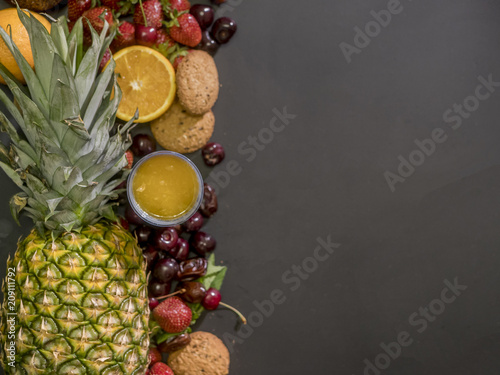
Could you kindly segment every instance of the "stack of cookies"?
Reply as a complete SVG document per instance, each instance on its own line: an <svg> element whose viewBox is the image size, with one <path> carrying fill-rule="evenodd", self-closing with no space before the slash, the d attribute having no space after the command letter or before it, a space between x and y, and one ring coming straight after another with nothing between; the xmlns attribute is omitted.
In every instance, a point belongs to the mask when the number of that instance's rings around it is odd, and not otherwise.
<svg viewBox="0 0 500 375"><path fill-rule="evenodd" d="M219 83L218 72L214 60L208 53L198 50L189 52L179 65L176 72L177 98L168 111L159 118L151 123L151 130L158 143L165 149L181 153L191 153L203 147L209 140L214 130L215 118L212 109L218 97L219 89Z"/></svg>

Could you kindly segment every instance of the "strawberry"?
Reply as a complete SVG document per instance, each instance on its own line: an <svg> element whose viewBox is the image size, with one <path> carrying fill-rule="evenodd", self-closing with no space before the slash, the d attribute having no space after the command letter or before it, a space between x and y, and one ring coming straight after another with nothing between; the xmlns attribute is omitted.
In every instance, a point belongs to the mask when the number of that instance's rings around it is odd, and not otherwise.
<svg viewBox="0 0 500 375"><path fill-rule="evenodd" d="M162 358L161 352L155 347L150 347L148 356L149 360L149 365L151 366L158 362L161 362Z"/></svg>
<svg viewBox="0 0 500 375"><path fill-rule="evenodd" d="M121 9L121 5L119 4L121 0L101 0L101 5L104 6L108 7L110 9L115 12L117 12Z"/></svg>
<svg viewBox="0 0 500 375"><path fill-rule="evenodd" d="M190 3L188 0L170 0L170 8L173 10L177 10L178 12L187 11L191 8L191 4Z"/></svg>
<svg viewBox="0 0 500 375"><path fill-rule="evenodd" d="M128 163L127 167L124 168L128 169L131 169L133 165L134 159L134 155L131 150L127 150L125 154L125 155L127 159Z"/></svg>
<svg viewBox="0 0 500 375"><path fill-rule="evenodd" d="M202 32L200 27L198 23L194 17L191 14L187 13L178 17L169 30L170 36L176 41L181 44L186 45L190 47L194 47L198 45L201 41L202 37Z"/></svg>
<svg viewBox="0 0 500 375"><path fill-rule="evenodd" d="M168 333L179 333L188 328L192 319L192 311L182 299L176 296L165 299L153 311L153 315L158 324Z"/></svg>
<svg viewBox="0 0 500 375"><path fill-rule="evenodd" d="M147 0L142 3L142 9L140 3L136 5L133 18L134 23L146 26L150 26L154 27L158 29L162 27L162 22L164 18L162 6L159 0Z"/></svg>
<svg viewBox="0 0 500 375"><path fill-rule="evenodd" d="M68 5L68 17L69 21L73 21L73 22L77 20L82 16L84 12L90 9L91 7L92 0L69 0Z"/></svg>
<svg viewBox="0 0 500 375"><path fill-rule="evenodd" d="M96 32L99 34L101 33L104 27L104 23L103 18L109 23L110 27L114 22L112 13L110 9L106 7L98 7L87 10L83 13L84 43L86 45L92 45L91 32L88 23L89 22Z"/></svg>
<svg viewBox="0 0 500 375"><path fill-rule="evenodd" d="M100 63L100 70L102 71L106 65L107 63L110 59L112 55L112 54L109 48L108 48L105 53ZM129 161L129 166L130 164L130 159Z"/></svg>
<svg viewBox="0 0 500 375"><path fill-rule="evenodd" d="M135 38L135 26L129 22L125 21L121 23L118 29L118 32L116 36L111 45L111 49L114 51L117 51L126 47L134 45L136 41Z"/></svg>
<svg viewBox="0 0 500 375"><path fill-rule="evenodd" d="M167 365L161 362L157 362L159 363L155 363L150 369L150 375L174 375L174 373L172 369Z"/></svg>
<svg viewBox="0 0 500 375"><path fill-rule="evenodd" d="M164 28L160 28L162 29L157 30L157 36L155 42L155 46L165 45L165 48L168 49L174 46L175 42L170 36Z"/></svg>

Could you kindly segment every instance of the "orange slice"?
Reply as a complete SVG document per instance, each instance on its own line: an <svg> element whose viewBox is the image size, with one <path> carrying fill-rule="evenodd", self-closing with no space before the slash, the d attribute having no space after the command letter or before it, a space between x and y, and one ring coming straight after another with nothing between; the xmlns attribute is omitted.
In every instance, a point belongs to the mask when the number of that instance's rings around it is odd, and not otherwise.
<svg viewBox="0 0 500 375"><path fill-rule="evenodd" d="M175 73L173 66L166 57L156 50L143 46L132 46L121 50L113 55L116 65L115 71L118 75L117 80L123 94L117 113L117 117L124 121L129 121L134 115L137 108L139 111L139 117L136 122L143 123L151 121L159 117L166 112L174 101L176 92Z"/></svg>

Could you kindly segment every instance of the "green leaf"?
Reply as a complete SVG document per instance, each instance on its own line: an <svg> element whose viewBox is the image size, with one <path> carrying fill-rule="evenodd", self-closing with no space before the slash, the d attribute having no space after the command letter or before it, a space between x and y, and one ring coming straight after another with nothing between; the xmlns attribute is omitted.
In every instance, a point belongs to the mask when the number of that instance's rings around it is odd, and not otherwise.
<svg viewBox="0 0 500 375"><path fill-rule="evenodd" d="M52 63L56 52L56 48L48 31L42 23L36 18L30 15L28 15L18 7L17 12L22 22L28 31L30 39L35 69L39 74L36 76L39 78L41 86L44 92L45 96L39 99L41 100L40 105L48 104L48 98L52 77Z"/></svg>
<svg viewBox="0 0 500 375"><path fill-rule="evenodd" d="M0 131L7 133L13 143L18 144L20 141L19 135L15 127L5 115L3 112L0 112ZM4 92L1 89L0 92Z"/></svg>
<svg viewBox="0 0 500 375"><path fill-rule="evenodd" d="M6 164L2 162L0 162L0 166L8 176L17 186L22 187L23 187L23 182L20 176L19 175L13 168Z"/></svg>
<svg viewBox="0 0 500 375"><path fill-rule="evenodd" d="M14 151L15 155L15 160L17 164L20 168L24 170L28 169L28 167L32 167L36 169L37 169L36 163L31 156L27 154L21 149L14 144L10 145Z"/></svg>
<svg viewBox="0 0 500 375"><path fill-rule="evenodd" d="M89 22L89 26L92 36L92 44L85 54L79 67L75 77L76 88L79 96L79 106L83 107L96 78L100 62L100 58L104 53L102 49L104 41L104 37L109 27L108 23L105 21L101 36L95 31L88 20L85 21Z"/></svg>
<svg viewBox="0 0 500 375"><path fill-rule="evenodd" d="M19 218L20 213L24 208L26 205L28 201L28 197L26 194L22 193L18 193L11 198L9 204L11 213L15 221L18 225L20 225Z"/></svg>
<svg viewBox="0 0 500 375"><path fill-rule="evenodd" d="M110 91L110 84L114 76L114 71L116 64L112 59L102 74L99 75L94 85L93 91L93 95L89 99L88 105L85 106L82 110L85 114L83 118L83 121L87 128L91 129L93 123L98 110L102 102L105 95L106 91Z"/></svg>
<svg viewBox="0 0 500 375"><path fill-rule="evenodd" d="M208 260L207 272L205 276L201 277L198 281L202 283L206 289L213 288L220 290L227 270L227 266L219 266L215 265L215 256L212 252Z"/></svg>
<svg viewBox="0 0 500 375"><path fill-rule="evenodd" d="M72 75L75 76L78 70L82 60L83 56L83 27L82 18L79 18L74 25L72 30L68 38L68 54L72 71Z"/></svg>
<svg viewBox="0 0 500 375"><path fill-rule="evenodd" d="M64 62L68 67L71 66L69 51L67 40L68 40L69 32L67 24L67 20L65 16L61 16L56 22L52 23L51 28L51 36L55 47L59 55Z"/></svg>
<svg viewBox="0 0 500 375"><path fill-rule="evenodd" d="M58 126L54 129L60 140L62 139L64 134L67 130L66 126L60 122L66 119L76 117L79 115L80 111L75 83L71 73L58 55L56 55L52 66L52 76L57 78L52 81L50 91L50 120L55 122L53 126Z"/></svg>
<svg viewBox="0 0 500 375"><path fill-rule="evenodd" d="M0 68L4 74L5 74L27 95L29 95L29 91L26 86L25 86L1 63L0 64Z"/></svg>

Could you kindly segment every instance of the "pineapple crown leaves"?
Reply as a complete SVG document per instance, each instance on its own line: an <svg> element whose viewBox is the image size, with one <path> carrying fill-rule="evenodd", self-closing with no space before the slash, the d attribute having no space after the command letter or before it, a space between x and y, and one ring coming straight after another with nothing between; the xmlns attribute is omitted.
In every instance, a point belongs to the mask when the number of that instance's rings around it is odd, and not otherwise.
<svg viewBox="0 0 500 375"><path fill-rule="evenodd" d="M131 144L130 130L137 116L122 126L115 126L115 118L121 95L114 72L115 64L112 59L103 71L99 73L99 64L115 35L116 27L110 30L107 22L100 36L91 26L92 45L86 52L83 48L83 19L77 20L70 34L65 17L60 18L52 24L50 34L37 19L18 7L18 14L29 35L34 61L33 70L12 40L11 30L0 29L0 35L13 55L27 83L26 88L0 63L0 72L13 96L13 100L1 89L0 100L7 112L0 112L0 131L7 133L10 139L10 145L0 145L0 167L22 190L10 200L11 213L17 222L22 210L35 221L35 226L42 236L46 230L53 231L53 236L69 231L79 231L83 226L93 224L103 218L114 220L113 203L109 201L116 195L115 189L127 176L125 152Z"/></svg>

